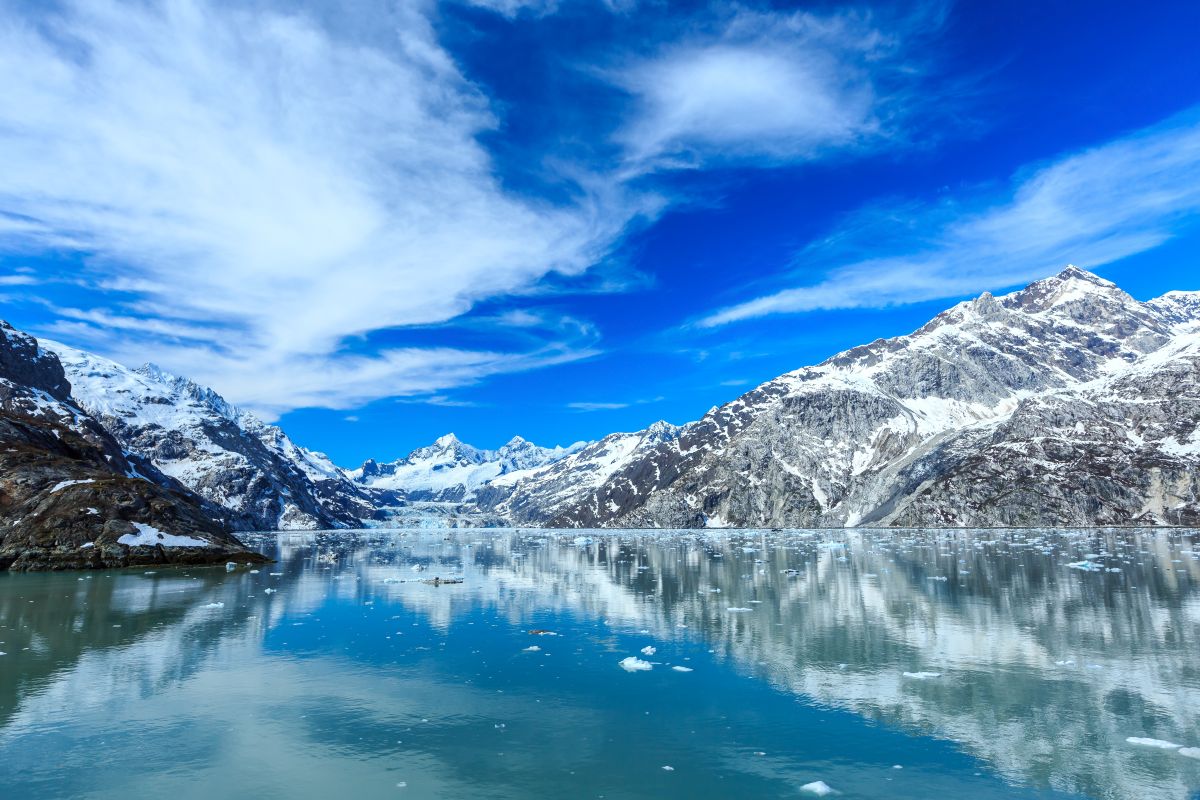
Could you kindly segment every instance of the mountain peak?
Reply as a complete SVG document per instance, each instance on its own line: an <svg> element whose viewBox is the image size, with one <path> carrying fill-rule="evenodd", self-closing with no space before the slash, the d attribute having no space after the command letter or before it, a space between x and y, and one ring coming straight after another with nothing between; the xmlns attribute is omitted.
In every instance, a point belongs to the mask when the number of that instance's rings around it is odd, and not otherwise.
<svg viewBox="0 0 1200 800"><path fill-rule="evenodd" d="M1098 298L1107 298L1121 302L1136 302L1115 284L1079 267L1070 264L1056 275L1033 282L1026 287L1003 298L1005 306L1018 307L1026 311L1035 313L1048 310L1062 304Z"/></svg>
<svg viewBox="0 0 1200 800"><path fill-rule="evenodd" d="M436 439L434 445L440 447L444 448L462 443L452 431Z"/></svg>

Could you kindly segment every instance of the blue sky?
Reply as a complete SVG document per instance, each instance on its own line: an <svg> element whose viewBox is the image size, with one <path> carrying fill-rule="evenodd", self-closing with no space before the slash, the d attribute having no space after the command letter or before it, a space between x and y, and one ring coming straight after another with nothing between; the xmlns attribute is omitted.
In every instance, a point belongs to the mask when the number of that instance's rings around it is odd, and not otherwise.
<svg viewBox="0 0 1200 800"><path fill-rule="evenodd" d="M353 4L218 0L15 2L0 7L0 287L4 317L19 327L134 364L153 360L281 423L296 440L347 464L397 457L449 430L480 446L497 447L516 433L548 446L642 427L660 418L682 424L760 382L877 337L907 333L959 298L1023 285L1071 262L1099 272L1143 300L1171 289L1200 289L1200 51L1200 4L1168 1L1142 8L1119 2L693 3L626 0L374 0Z"/></svg>

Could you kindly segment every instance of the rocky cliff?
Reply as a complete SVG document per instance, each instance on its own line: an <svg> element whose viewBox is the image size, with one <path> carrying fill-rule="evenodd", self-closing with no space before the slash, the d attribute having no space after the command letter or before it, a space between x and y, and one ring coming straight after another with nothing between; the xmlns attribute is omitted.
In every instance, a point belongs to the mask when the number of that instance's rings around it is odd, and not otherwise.
<svg viewBox="0 0 1200 800"><path fill-rule="evenodd" d="M196 564L261 561L262 557L245 549L228 531L220 509L205 502L146 463L126 453L117 440L70 400L71 386L58 359L32 338L0 322L0 569L31 570L119 567L140 564Z"/></svg>

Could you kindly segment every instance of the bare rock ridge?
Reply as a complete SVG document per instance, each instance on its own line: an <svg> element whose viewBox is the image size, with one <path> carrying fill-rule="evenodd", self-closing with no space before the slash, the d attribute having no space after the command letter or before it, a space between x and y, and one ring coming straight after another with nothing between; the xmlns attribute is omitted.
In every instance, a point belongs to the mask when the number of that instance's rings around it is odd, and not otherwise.
<svg viewBox="0 0 1200 800"><path fill-rule="evenodd" d="M236 530L319 529L357 527L379 515L376 509L395 501L388 492L375 492L352 481L323 455L298 446L281 430L232 405L214 391L148 364L136 369L49 340L43 345L58 355L71 382L75 402L101 424L127 449L154 463L155 467L227 512Z"/></svg>
<svg viewBox="0 0 1200 800"><path fill-rule="evenodd" d="M1200 292L1172 292L1143 303L1090 272L1072 267L1006 296L983 295L952 307L909 335L871 342L776 378L680 427L661 421L643 430L557 448L540 448L518 436L496 451L473 448L450 434L393 462L368 461L354 471L341 469L211 391L149 365L135 370L55 342L14 342L0 358L10 382L77 413L113 453L159 485L190 491L242 529L321 528L390 524L597 527L723 527L1200 525Z"/></svg>
<svg viewBox="0 0 1200 800"><path fill-rule="evenodd" d="M0 569L31 570L119 567L140 564L198 564L265 560L246 549L228 532L221 509L204 501L136 456L129 455L102 426L70 401L71 386L58 359L31 338L0 321Z"/></svg>
<svg viewBox="0 0 1200 800"><path fill-rule="evenodd" d="M910 335L872 342L768 382L681 428L659 425L635 434L616 434L546 467L493 482L483 497L486 508L522 525L663 527L730 526L949 526L1200 525L1200 293L1174 292L1144 304L1088 271L1070 268L1002 298L986 294L947 310Z"/></svg>

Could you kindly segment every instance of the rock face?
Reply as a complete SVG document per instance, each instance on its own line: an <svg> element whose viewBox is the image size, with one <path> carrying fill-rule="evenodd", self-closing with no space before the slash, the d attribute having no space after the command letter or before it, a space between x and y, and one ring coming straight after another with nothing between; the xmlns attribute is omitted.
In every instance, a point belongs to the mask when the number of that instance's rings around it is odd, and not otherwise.
<svg viewBox="0 0 1200 800"><path fill-rule="evenodd" d="M637 434L615 434L551 465L494 480L479 494L481 506L523 525L663 527L784 526L1046 526L1144 524L1200 525L1200 293L1174 292L1144 304L1089 272L1073 268L1002 298L987 294L949 309L911 335L873 342L770 381L680 429L660 424Z"/></svg>
<svg viewBox="0 0 1200 800"><path fill-rule="evenodd" d="M263 561L261 555L248 551L228 531L221 512L138 458L129 456L105 429L70 401L70 385L57 358L32 338L0 322L0 569L33 570L119 567L140 564L197 564Z"/></svg>
<svg viewBox="0 0 1200 800"><path fill-rule="evenodd" d="M133 370L104 358L53 342L43 344L60 358L70 381L74 401L107 429L129 451L140 455L161 471L227 511L236 530L315 529L358 527L379 514L375 508L388 504L390 497L356 484L322 454L297 446L283 431L230 404L212 390L148 365Z"/></svg>

